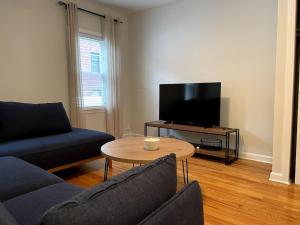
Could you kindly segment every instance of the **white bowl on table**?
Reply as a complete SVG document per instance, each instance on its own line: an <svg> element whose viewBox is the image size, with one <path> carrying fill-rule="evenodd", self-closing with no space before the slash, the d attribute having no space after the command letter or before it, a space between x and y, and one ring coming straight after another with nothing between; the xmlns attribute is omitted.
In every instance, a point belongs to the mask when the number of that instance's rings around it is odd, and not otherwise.
<svg viewBox="0 0 300 225"><path fill-rule="evenodd" d="M159 145L160 139L156 137L145 137L144 140L144 149L150 151L158 150L159 149Z"/></svg>

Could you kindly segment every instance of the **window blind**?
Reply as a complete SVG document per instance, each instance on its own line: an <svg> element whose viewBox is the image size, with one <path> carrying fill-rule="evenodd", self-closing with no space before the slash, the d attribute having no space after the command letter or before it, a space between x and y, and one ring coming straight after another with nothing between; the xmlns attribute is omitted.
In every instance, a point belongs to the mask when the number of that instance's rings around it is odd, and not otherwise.
<svg viewBox="0 0 300 225"><path fill-rule="evenodd" d="M80 36L79 39L80 58L81 78L81 88L83 100L83 105L86 109L92 107L92 108L104 106L104 86L103 75L101 69L101 53L102 55L101 41L97 39L89 38L91 37Z"/></svg>

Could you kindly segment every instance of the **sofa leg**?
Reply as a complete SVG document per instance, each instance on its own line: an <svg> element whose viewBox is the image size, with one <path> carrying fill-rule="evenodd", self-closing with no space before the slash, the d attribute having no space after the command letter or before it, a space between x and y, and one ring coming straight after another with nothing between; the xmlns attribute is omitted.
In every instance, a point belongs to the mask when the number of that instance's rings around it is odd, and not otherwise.
<svg viewBox="0 0 300 225"><path fill-rule="evenodd" d="M112 161L113 160L109 159L109 168L112 168Z"/></svg>

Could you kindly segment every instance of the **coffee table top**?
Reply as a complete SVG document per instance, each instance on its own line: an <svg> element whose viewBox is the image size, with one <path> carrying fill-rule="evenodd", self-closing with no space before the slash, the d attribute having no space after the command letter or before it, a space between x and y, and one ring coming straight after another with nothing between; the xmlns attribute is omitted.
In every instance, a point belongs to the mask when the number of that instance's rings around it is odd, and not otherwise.
<svg viewBox="0 0 300 225"><path fill-rule="evenodd" d="M108 159L121 162L142 164L147 163L164 156L172 153L176 154L177 160L182 160L190 158L194 154L195 150L194 146L187 142L181 140L170 138L160 138L159 148L158 150L150 151L144 149L144 137L130 137L126 138L118 139L117 140L104 144L101 148L102 156Z"/></svg>

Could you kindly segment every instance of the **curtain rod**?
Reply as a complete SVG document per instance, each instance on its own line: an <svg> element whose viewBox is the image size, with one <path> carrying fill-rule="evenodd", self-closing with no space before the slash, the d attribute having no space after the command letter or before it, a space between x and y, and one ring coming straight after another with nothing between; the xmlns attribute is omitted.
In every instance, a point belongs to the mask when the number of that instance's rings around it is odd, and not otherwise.
<svg viewBox="0 0 300 225"><path fill-rule="evenodd" d="M96 13L85 9L81 8L78 7L78 10L86 12L100 17L105 18L106 18L106 16L101 14ZM68 4L62 1L59 1L58 4L61 5L62 5L66 7L67 5ZM117 19L114 19L115 22L118 22L123 23L123 22Z"/></svg>

